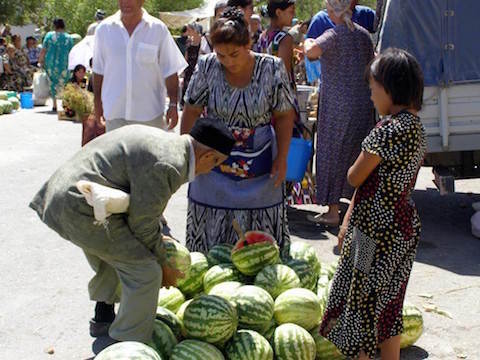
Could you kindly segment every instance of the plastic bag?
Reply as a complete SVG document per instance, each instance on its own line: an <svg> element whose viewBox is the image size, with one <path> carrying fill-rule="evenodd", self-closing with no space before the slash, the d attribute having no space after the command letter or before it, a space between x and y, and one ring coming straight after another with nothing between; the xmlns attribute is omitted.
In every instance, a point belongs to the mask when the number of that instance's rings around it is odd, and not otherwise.
<svg viewBox="0 0 480 360"><path fill-rule="evenodd" d="M50 89L48 77L45 71L39 71L34 74L33 83L33 93L35 105L43 105L50 96Z"/></svg>
<svg viewBox="0 0 480 360"><path fill-rule="evenodd" d="M307 78L307 82L311 84L312 84L318 79L320 79L321 73L321 64L319 60L313 61L307 60L309 59L305 57L305 66Z"/></svg>

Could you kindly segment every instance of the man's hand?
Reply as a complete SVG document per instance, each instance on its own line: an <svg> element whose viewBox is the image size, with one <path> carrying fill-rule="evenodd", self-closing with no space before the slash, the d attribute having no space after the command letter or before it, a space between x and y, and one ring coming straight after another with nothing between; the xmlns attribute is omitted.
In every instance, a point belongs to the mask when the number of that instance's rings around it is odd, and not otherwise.
<svg viewBox="0 0 480 360"><path fill-rule="evenodd" d="M169 107L166 116L166 123L168 127L168 130L170 130L174 129L178 122L178 113L176 103L174 107L173 104L170 106Z"/></svg>
<svg viewBox="0 0 480 360"><path fill-rule="evenodd" d="M165 263L162 266L163 275L162 278L162 285L165 287L176 286L177 282L178 279L186 277L184 276L186 275L173 267L169 266L169 264Z"/></svg>
<svg viewBox="0 0 480 360"><path fill-rule="evenodd" d="M286 158L281 157L277 157L274 161L272 165L271 175L271 178L276 178L275 183L275 187L277 187L281 185L285 179L286 178L287 168L287 163Z"/></svg>

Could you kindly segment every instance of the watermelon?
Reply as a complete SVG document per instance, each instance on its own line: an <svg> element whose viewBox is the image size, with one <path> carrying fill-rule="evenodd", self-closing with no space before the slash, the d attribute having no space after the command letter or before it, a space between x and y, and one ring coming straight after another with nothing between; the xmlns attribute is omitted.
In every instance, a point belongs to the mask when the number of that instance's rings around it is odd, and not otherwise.
<svg viewBox="0 0 480 360"><path fill-rule="evenodd" d="M298 275L289 266L278 264L267 266L257 274L254 284L259 287L264 289L275 299L279 295L285 291L289 289L296 288L300 287L300 281Z"/></svg>
<svg viewBox="0 0 480 360"><path fill-rule="evenodd" d="M155 319L154 324L152 336L152 340L154 347L161 356L163 358L168 359L172 353L173 349L177 344L177 338L169 327L164 323L161 320Z"/></svg>
<svg viewBox="0 0 480 360"><path fill-rule="evenodd" d="M239 288L232 297L232 302L236 307L238 314L239 325L243 328L248 328L249 325L259 326L268 323L272 320L274 312L274 300L268 292L258 286L247 285Z"/></svg>
<svg viewBox="0 0 480 360"><path fill-rule="evenodd" d="M198 252L190 252L191 261L191 265L189 269L186 273L184 279L178 279L177 283L177 287L182 291L182 293L189 297L193 297L198 293L203 290L203 278L208 269L208 264L207 259L202 253Z"/></svg>
<svg viewBox="0 0 480 360"><path fill-rule="evenodd" d="M317 282L318 276L311 268L310 264L306 260L302 259L291 259L286 262L286 265L293 269L299 278L300 282L300 287L308 289L316 292L317 286Z"/></svg>
<svg viewBox="0 0 480 360"><path fill-rule="evenodd" d="M328 274L322 274L319 278L317 284L317 295L320 300L321 305L322 309L322 315L328 304L328 300L329 290L331 286L332 282L328 277Z"/></svg>
<svg viewBox="0 0 480 360"><path fill-rule="evenodd" d="M257 332L249 330L238 330L236 333L227 345L225 351L226 356L230 360L273 360L273 349L267 340Z"/></svg>
<svg viewBox="0 0 480 360"><path fill-rule="evenodd" d="M226 281L228 282L223 282L216 285L212 287L208 293L210 295L216 295L222 297L227 300L231 300L234 294L243 284L239 282L235 281Z"/></svg>
<svg viewBox="0 0 480 360"><path fill-rule="evenodd" d="M234 281L243 282L245 278L234 266L233 264L220 264L212 267L206 272L203 279L203 283L204 291L208 294L211 289L216 285L223 282L230 281Z"/></svg>
<svg viewBox="0 0 480 360"><path fill-rule="evenodd" d="M9 114L13 111L13 107L12 103L7 100L0 100L0 108L2 109L2 113L5 114Z"/></svg>
<svg viewBox="0 0 480 360"><path fill-rule="evenodd" d="M215 265L228 263L232 263L231 256L231 252L233 248L233 245L229 244L219 244L211 248L207 255L207 257L208 263L210 267Z"/></svg>
<svg viewBox="0 0 480 360"><path fill-rule="evenodd" d="M271 319L273 320L269 323L267 328L261 334L273 345L274 333L277 327L277 325L274 319Z"/></svg>
<svg viewBox="0 0 480 360"><path fill-rule="evenodd" d="M188 339L190 340L185 340L178 344L173 350L170 360L225 360L224 356L216 347L210 344L201 341Z"/></svg>
<svg viewBox="0 0 480 360"><path fill-rule="evenodd" d="M405 348L411 346L421 337L423 330L423 321L422 312L418 308L413 305L409 304L405 304L403 308L402 314L403 320L403 325L404 329L401 335L401 348Z"/></svg>
<svg viewBox="0 0 480 360"><path fill-rule="evenodd" d="M275 319L278 324L291 323L296 324L307 330L310 330L319 325L322 319L322 309L320 300L312 291L301 288L287 290L275 299L274 315Z"/></svg>
<svg viewBox="0 0 480 360"><path fill-rule="evenodd" d="M163 244L167 265L170 264L170 266L185 274L187 273L189 269L191 264L191 260L190 253L187 248L182 245L177 241L171 238L165 237L163 239Z"/></svg>
<svg viewBox="0 0 480 360"><path fill-rule="evenodd" d="M228 301L220 297L213 295L204 295L195 299L186 307L183 318L184 327L186 331L187 337L204 341L214 344L224 342L231 338L237 329L238 321L238 316L235 307Z"/></svg>
<svg viewBox="0 0 480 360"><path fill-rule="evenodd" d="M176 314L181 324L181 333L183 337L186 337L186 331L184 325L184 314L187 307L193 300L194 299L189 299L191 300L188 300L180 306L180 307Z"/></svg>
<svg viewBox="0 0 480 360"><path fill-rule="evenodd" d="M157 306L165 308L175 313L176 313L181 305L185 302L185 298L181 291L177 288L171 286L170 288L162 287L159 292L159 293Z"/></svg>
<svg viewBox="0 0 480 360"><path fill-rule="evenodd" d="M139 342L129 341L123 341L109 346L100 352L95 358L97 360L130 360L134 359L151 360L163 360L160 356L155 350L148 346L144 344Z"/></svg>
<svg viewBox="0 0 480 360"><path fill-rule="evenodd" d="M11 103L14 110L18 110L20 107L20 100L19 102L18 98L14 97L10 97L9 99L8 97L8 101Z"/></svg>
<svg viewBox="0 0 480 360"><path fill-rule="evenodd" d="M182 327L182 323L176 314L169 310L165 308L161 307L157 307L156 315L156 319L160 320L168 326L172 331L176 337L176 338L180 340L182 336L182 332L181 331Z"/></svg>
<svg viewBox="0 0 480 360"><path fill-rule="evenodd" d="M279 250L273 237L265 232L257 231L250 231L245 234L245 240L239 240L236 244L232 251L232 262L240 272L251 277L255 275L266 266L279 263Z"/></svg>
<svg viewBox="0 0 480 360"><path fill-rule="evenodd" d="M8 100L9 96L8 98L8 91L0 91L0 100Z"/></svg>
<svg viewBox="0 0 480 360"><path fill-rule="evenodd" d="M272 336L274 331L277 326L273 317L269 322L267 322L257 325L253 325L251 324L246 327L248 330L252 330L257 332L263 336L268 340L270 340Z"/></svg>
<svg viewBox="0 0 480 360"><path fill-rule="evenodd" d="M274 335L274 349L277 360L314 360L316 356L316 346L314 340L308 331L297 325L287 323L276 328Z"/></svg>
<svg viewBox="0 0 480 360"><path fill-rule="evenodd" d="M307 261L309 263L311 271L317 276L320 274L321 269L321 265L317 257L315 249L311 245L301 242L295 242L290 245L290 250L289 254L292 259L299 259Z"/></svg>
<svg viewBox="0 0 480 360"><path fill-rule="evenodd" d="M320 325L310 332L315 342L316 346L316 360L339 360L347 358L342 355L335 345L320 335Z"/></svg>

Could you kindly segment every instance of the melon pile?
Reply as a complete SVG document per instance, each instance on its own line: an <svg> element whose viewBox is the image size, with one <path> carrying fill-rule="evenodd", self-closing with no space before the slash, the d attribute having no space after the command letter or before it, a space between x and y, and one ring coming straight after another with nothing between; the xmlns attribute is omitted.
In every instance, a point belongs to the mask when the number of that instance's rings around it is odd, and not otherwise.
<svg viewBox="0 0 480 360"><path fill-rule="evenodd" d="M15 110L19 110L20 106L20 102L17 96L16 92L10 91L0 91L0 115L5 114L9 114L13 112Z"/></svg>
<svg viewBox="0 0 480 360"><path fill-rule="evenodd" d="M275 241L269 234L254 231L245 233L245 239L241 240L234 246L223 244L213 247L208 254L190 252L190 265L185 278L178 282L177 287L161 288L159 295L157 313L152 341L149 345L157 351L162 360L222 360L302 360L345 359L334 345L319 335L319 328L326 305L336 266L321 263L312 247L305 243L292 243L288 259L282 259ZM408 333L402 336L402 347L410 346L420 337L422 330L421 313L410 306L403 312L407 319L405 328ZM180 259L176 261L186 265L185 248L177 246Z"/></svg>

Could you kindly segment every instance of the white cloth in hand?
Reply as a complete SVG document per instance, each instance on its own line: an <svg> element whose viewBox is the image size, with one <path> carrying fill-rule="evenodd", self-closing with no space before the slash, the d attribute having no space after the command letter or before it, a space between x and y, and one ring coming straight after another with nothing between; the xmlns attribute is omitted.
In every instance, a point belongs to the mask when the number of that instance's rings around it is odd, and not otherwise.
<svg viewBox="0 0 480 360"><path fill-rule="evenodd" d="M105 223L107 218L112 214L122 213L127 212L129 205L129 194L117 189L112 188L92 182L82 180L77 182L76 186L80 193L84 195L88 204L93 207L95 219L100 223Z"/></svg>

